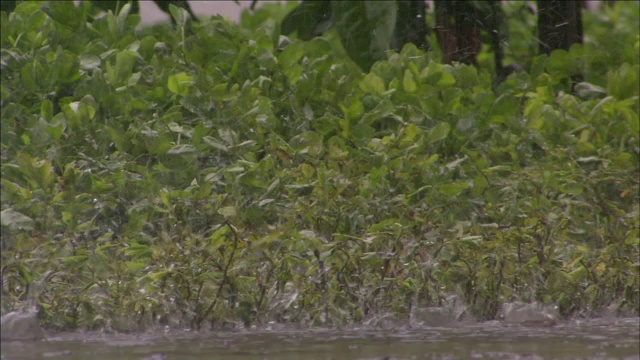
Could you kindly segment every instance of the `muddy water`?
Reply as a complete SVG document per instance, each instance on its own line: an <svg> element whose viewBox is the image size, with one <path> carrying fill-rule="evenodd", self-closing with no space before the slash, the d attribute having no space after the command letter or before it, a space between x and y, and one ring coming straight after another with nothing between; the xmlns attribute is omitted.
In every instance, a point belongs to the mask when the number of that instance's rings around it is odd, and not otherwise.
<svg viewBox="0 0 640 360"><path fill-rule="evenodd" d="M367 359L635 359L640 359L640 319L627 319L592 320L561 323L553 327L528 327L494 322L437 328L390 330L355 329L345 330L267 331L208 334L188 332L148 335L49 334L46 341L32 342L3 342L1 348L1 359L120 359L153 360L186 359Z"/></svg>

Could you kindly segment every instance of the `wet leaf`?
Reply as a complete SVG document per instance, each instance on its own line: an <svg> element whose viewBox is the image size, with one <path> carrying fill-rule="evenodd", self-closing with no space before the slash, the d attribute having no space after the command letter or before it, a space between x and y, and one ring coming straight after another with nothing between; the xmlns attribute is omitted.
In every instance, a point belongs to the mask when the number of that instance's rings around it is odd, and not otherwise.
<svg viewBox="0 0 640 360"><path fill-rule="evenodd" d="M427 136L427 140L429 144L432 144L436 142L444 140L449 134L450 129L450 125L447 123L441 122L432 128L429 132Z"/></svg>
<svg viewBox="0 0 640 360"><path fill-rule="evenodd" d="M33 230L34 223L33 219L10 208L0 211L1 224L11 229L18 230Z"/></svg>

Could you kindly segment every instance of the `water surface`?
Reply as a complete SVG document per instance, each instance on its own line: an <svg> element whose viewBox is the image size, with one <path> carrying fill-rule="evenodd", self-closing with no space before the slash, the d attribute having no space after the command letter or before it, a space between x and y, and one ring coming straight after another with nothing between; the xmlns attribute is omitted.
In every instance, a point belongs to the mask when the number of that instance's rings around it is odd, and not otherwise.
<svg viewBox="0 0 640 360"><path fill-rule="evenodd" d="M234 359L238 360L259 359L307 359L311 360L348 359L601 359L640 359L640 320L636 318L626 319L599 319L561 323L552 327L530 327L493 322L420 329L400 329L390 330L354 328L345 330L317 330L257 331L214 333L181 332L129 335L65 333L47 336L47 340L38 342L2 342L1 359L112 359L159 360L182 359Z"/></svg>

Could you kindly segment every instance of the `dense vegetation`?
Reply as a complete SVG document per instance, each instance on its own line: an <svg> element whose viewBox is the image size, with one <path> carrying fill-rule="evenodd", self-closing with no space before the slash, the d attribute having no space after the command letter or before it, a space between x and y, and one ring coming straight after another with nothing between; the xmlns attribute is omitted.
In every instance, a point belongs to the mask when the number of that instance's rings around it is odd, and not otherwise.
<svg viewBox="0 0 640 360"><path fill-rule="evenodd" d="M506 5L510 35L505 57L524 66L502 83L495 82L489 52L479 54L479 67L441 64L439 51L425 53L410 44L364 73L347 57L334 30L306 42L280 35L280 21L295 4L265 4L263 9L243 15L239 25L216 17L186 26L186 12L173 8L175 24L138 29L139 17L123 11L94 19L90 2L24 2L1 17L2 305L4 312L35 300L41 307L42 319L51 329L98 328L133 331L153 324L222 325L226 320L260 324L270 320L311 325L353 324L383 312L406 318L412 307L441 306L454 294L476 319L494 319L501 303L515 299L557 304L562 316L597 315L603 310L638 315L640 306L639 255L639 66L638 3L624 2L584 15L586 44L536 57L535 21L521 1ZM585 78L572 92L570 76L578 71Z"/></svg>

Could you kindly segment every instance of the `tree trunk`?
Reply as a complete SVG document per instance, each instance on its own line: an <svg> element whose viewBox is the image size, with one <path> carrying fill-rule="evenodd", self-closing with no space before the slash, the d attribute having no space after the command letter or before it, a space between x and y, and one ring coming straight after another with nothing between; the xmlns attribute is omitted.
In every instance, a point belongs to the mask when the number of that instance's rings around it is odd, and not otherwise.
<svg viewBox="0 0 640 360"><path fill-rule="evenodd" d="M482 29L492 34L494 49L496 56L497 71L501 71L502 52L500 45L499 25L502 20L498 0L492 0L481 3L472 1L457 1L435 0L436 32L443 54L443 63L450 63L454 61L477 66L477 56L482 47L481 34Z"/></svg>
<svg viewBox="0 0 640 360"><path fill-rule="evenodd" d="M426 12L426 3L423 1L407 0L397 0L398 9L395 32L392 47L400 51L405 44L412 43L418 48L424 50L431 50L427 38L429 34L429 29L426 24L425 20Z"/></svg>
<svg viewBox="0 0 640 360"><path fill-rule="evenodd" d="M538 22L539 52L542 54L550 54L553 50L560 49L568 50L572 44L578 43L582 43L583 36L581 11L584 4L584 0L538 0Z"/></svg>

